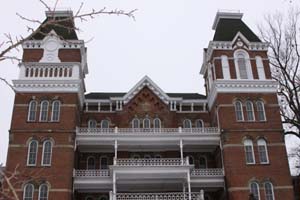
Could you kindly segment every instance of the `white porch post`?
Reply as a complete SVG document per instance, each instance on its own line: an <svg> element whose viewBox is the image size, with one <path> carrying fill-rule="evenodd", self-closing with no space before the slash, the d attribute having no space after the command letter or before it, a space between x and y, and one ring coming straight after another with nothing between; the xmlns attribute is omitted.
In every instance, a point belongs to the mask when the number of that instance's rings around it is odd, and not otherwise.
<svg viewBox="0 0 300 200"><path fill-rule="evenodd" d="M113 200L113 192L111 190L109 193L109 200Z"/></svg>
<svg viewBox="0 0 300 200"><path fill-rule="evenodd" d="M113 200L116 200L116 191L117 193L116 188L116 174L117 173L113 172Z"/></svg>
<svg viewBox="0 0 300 200"><path fill-rule="evenodd" d="M204 200L204 190L202 188L200 191L200 200Z"/></svg>
<svg viewBox="0 0 300 200"><path fill-rule="evenodd" d="M115 155L115 159L117 159L117 157L118 145L117 140L115 140L114 147Z"/></svg>
<svg viewBox="0 0 300 200"><path fill-rule="evenodd" d="M181 162L182 166L184 164L183 157L183 142L181 138L180 143L180 148Z"/></svg>
<svg viewBox="0 0 300 200"><path fill-rule="evenodd" d="M187 176L188 190L189 200L191 200L191 187L190 178L190 174L191 173L187 172Z"/></svg>
<svg viewBox="0 0 300 200"><path fill-rule="evenodd" d="M182 185L183 187L183 194L185 200L186 198L186 186L184 181Z"/></svg>

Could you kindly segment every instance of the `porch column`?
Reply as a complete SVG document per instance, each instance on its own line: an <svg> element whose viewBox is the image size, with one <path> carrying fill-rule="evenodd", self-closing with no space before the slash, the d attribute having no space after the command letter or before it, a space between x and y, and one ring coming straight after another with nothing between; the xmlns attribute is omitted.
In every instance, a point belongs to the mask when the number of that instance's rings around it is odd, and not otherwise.
<svg viewBox="0 0 300 200"><path fill-rule="evenodd" d="M113 200L116 200L116 191L117 193L116 188L116 174L117 173L113 172Z"/></svg>
<svg viewBox="0 0 300 200"><path fill-rule="evenodd" d="M181 162L182 166L184 164L183 157L183 142L181 138L180 143L180 148Z"/></svg>
<svg viewBox="0 0 300 200"><path fill-rule="evenodd" d="M189 200L191 200L191 184L190 181L191 183L190 178L190 174L191 173L187 172L187 176L188 190Z"/></svg>
<svg viewBox="0 0 300 200"><path fill-rule="evenodd" d="M182 183L183 189L183 194L185 200L186 198L186 187L185 182Z"/></svg>
<svg viewBox="0 0 300 200"><path fill-rule="evenodd" d="M117 140L115 140L114 147L115 155L115 159L117 159L117 157L118 145Z"/></svg>
<svg viewBox="0 0 300 200"><path fill-rule="evenodd" d="M205 200L204 197L204 190L202 188L200 191L200 200Z"/></svg>

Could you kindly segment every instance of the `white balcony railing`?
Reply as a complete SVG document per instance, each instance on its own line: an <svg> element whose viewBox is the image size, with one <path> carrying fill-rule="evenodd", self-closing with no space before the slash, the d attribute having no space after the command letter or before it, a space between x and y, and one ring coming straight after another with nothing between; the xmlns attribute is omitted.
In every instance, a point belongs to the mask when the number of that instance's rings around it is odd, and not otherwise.
<svg viewBox="0 0 300 200"><path fill-rule="evenodd" d="M158 134L162 134L167 133L171 134L182 133L201 134L206 133L206 134L213 133L218 133L219 129L216 127L193 128L180 128L182 127L176 128L116 128L118 127L112 128L86 128L80 127L82 128L77 128L77 134L84 135L98 135L113 134L113 133L125 135L128 134L138 134L142 133L153 134L153 135Z"/></svg>
<svg viewBox="0 0 300 200"><path fill-rule="evenodd" d="M147 159L115 159L114 161L114 165L119 166L174 166L189 165L188 157L187 159L173 158L149 158Z"/></svg>
<svg viewBox="0 0 300 200"><path fill-rule="evenodd" d="M208 168L204 169L193 169L191 172L191 176L194 177L211 177L220 176L224 176L224 170L221 168Z"/></svg>
<svg viewBox="0 0 300 200"><path fill-rule="evenodd" d="M75 177L109 177L110 175L109 170L75 170Z"/></svg>
<svg viewBox="0 0 300 200"><path fill-rule="evenodd" d="M176 193L117 193L116 196L116 200L189 200L189 195L188 193L183 193L180 192ZM191 198L190 200L200 200L200 193L191 193Z"/></svg>

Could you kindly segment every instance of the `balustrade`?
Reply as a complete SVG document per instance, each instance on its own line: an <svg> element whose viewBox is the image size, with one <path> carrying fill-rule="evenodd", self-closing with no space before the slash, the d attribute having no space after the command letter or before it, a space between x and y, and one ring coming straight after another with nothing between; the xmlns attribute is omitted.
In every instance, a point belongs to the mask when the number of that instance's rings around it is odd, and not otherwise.
<svg viewBox="0 0 300 200"><path fill-rule="evenodd" d="M75 177L109 177L110 175L109 170L75 170Z"/></svg>
<svg viewBox="0 0 300 200"><path fill-rule="evenodd" d="M224 176L224 170L221 168L208 168L206 169L193 169L191 172L191 176L197 177L218 176Z"/></svg>
<svg viewBox="0 0 300 200"><path fill-rule="evenodd" d="M177 193L117 193L116 196L116 200L189 200L189 195L190 194L186 193L179 192ZM200 193L196 193L194 192L192 193L191 194L191 198L190 200L200 200Z"/></svg>
<svg viewBox="0 0 300 200"><path fill-rule="evenodd" d="M117 166L176 166L185 165L189 165L188 160L188 159L173 158L150 158L146 159L116 159L113 163Z"/></svg>

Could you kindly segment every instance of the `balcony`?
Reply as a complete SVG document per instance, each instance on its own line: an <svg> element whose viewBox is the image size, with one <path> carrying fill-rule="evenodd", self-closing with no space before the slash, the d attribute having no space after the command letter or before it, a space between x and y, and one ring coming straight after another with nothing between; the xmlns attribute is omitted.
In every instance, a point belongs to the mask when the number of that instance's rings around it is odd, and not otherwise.
<svg viewBox="0 0 300 200"><path fill-rule="evenodd" d="M115 200L204 200L203 195L201 195L201 192L197 193L195 192L191 193L190 198L189 197L189 193L177 192L175 193L117 193L116 196ZM115 199L111 197L110 200Z"/></svg>
<svg viewBox="0 0 300 200"><path fill-rule="evenodd" d="M129 128L120 128L117 127L113 128L104 129L100 128L76 128L76 142L79 147L84 148L84 146L89 148L94 146L95 148L100 145L103 148L107 147L108 148L114 146L116 140L118 142L118 146L145 146L149 147L153 146L156 150L159 146L165 148L169 146L178 147L180 140L184 140L184 145L191 145L195 147L199 147L199 145L203 145L210 146L214 147L219 145L220 139L220 133L219 129L215 127L195 128Z"/></svg>

